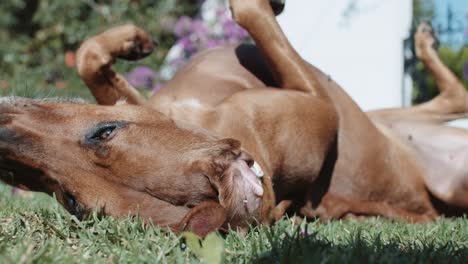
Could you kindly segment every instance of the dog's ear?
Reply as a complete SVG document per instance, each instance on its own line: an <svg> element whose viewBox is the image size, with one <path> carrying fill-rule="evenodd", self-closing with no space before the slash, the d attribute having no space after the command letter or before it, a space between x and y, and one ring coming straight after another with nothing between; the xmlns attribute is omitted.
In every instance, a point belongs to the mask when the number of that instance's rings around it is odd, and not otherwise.
<svg viewBox="0 0 468 264"><path fill-rule="evenodd" d="M216 231L222 227L225 222L227 218L227 214L225 208L219 204L210 200L209 202L204 202L191 209L184 217L176 226L174 231L178 232L185 231L190 231L196 234L201 237L205 237L209 233Z"/></svg>

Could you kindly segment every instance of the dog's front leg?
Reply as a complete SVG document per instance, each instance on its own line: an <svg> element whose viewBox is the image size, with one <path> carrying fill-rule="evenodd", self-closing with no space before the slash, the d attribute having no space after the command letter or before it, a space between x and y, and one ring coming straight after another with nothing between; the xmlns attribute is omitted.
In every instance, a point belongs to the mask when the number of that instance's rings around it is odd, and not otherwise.
<svg viewBox="0 0 468 264"><path fill-rule="evenodd" d="M154 44L148 34L141 29L133 25L124 25L106 31L85 41L80 47L77 52L77 69L79 74L94 96L99 104L108 105L113 105L120 100L125 100L127 103L140 105L145 102L145 98L120 75L113 70L112 66L116 58L120 58L128 60L136 60L144 57L150 54L153 50Z"/></svg>
<svg viewBox="0 0 468 264"><path fill-rule="evenodd" d="M310 65L306 63L292 46L282 31L277 21L273 10L268 0L230 0L231 8L233 16L237 23L246 29L254 40L266 59L270 68L281 88L297 90L312 94L322 99L328 99L328 96L317 78L316 74L312 71Z"/></svg>

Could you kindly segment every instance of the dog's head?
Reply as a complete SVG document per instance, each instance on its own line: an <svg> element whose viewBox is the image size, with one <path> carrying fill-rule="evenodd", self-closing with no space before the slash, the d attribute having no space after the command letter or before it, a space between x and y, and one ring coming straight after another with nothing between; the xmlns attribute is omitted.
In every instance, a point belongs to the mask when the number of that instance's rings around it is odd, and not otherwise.
<svg viewBox="0 0 468 264"><path fill-rule="evenodd" d="M233 139L220 139L204 130L177 122L152 109L132 105L101 106L82 103L18 98L1 98L0 103L0 179L7 183L24 189L55 194L59 202L71 213L80 217L92 210L98 210L108 215L123 216L138 214L157 225L168 226L177 231L187 227L202 235L227 223L240 227L257 217L263 191L259 180L250 168L254 163L251 157L241 149L240 142Z"/></svg>

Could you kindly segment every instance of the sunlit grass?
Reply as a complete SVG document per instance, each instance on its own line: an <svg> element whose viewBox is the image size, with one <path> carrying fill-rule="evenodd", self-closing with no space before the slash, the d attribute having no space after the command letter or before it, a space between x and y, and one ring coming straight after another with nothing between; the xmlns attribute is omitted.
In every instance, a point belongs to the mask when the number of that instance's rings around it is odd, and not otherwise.
<svg viewBox="0 0 468 264"><path fill-rule="evenodd" d="M468 218L441 219L433 223L423 224L411 224L396 222L375 218L364 221L336 221L328 223L313 222L308 224L296 225L293 220L285 219L271 227L257 227L244 237L232 231L219 241L225 244L223 252L225 263L302 263L306 262L335 263L466 263L468 255ZM42 194L35 194L31 197L11 196L11 188L0 185L0 263L157 263L176 263L199 262L198 257L185 245L184 240L173 234L157 228L145 226L139 218L129 218L120 221L110 217L99 219L96 215L88 220L81 222L63 210L54 199Z"/></svg>

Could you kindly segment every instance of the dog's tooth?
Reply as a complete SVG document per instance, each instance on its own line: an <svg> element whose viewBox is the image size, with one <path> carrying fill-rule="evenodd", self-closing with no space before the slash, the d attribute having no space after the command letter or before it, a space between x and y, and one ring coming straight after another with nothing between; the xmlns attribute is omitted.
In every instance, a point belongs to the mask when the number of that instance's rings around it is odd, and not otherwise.
<svg viewBox="0 0 468 264"><path fill-rule="evenodd" d="M260 178L264 176L264 173L260 166L257 162L254 162L254 163L250 169L253 171L256 176Z"/></svg>

